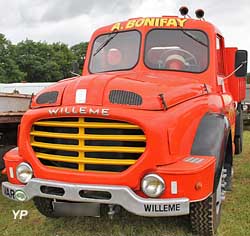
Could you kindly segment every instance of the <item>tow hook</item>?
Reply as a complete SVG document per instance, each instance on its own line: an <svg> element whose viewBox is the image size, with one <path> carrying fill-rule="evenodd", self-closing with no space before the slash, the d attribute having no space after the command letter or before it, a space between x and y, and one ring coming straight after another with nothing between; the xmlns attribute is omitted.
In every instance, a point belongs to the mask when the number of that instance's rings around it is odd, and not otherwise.
<svg viewBox="0 0 250 236"><path fill-rule="evenodd" d="M108 215L111 221L112 220L113 220L115 214L119 212L121 208L119 207L121 206L110 204L108 206L109 208Z"/></svg>

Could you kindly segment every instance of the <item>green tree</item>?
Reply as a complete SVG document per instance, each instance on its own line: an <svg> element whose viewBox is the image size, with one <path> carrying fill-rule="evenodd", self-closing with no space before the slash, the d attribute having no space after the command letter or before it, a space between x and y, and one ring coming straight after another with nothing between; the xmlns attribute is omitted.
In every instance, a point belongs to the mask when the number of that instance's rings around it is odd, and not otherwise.
<svg viewBox="0 0 250 236"><path fill-rule="evenodd" d="M0 34L0 83L19 82L24 80L26 74L23 72L21 72L15 60L16 59L15 46L11 44L11 42L7 40L3 34Z"/></svg>
<svg viewBox="0 0 250 236"><path fill-rule="evenodd" d="M28 82L45 82L56 81L73 76L70 72L72 69L72 62L77 61L81 69L82 69L88 45L88 42L83 42L75 45L70 48L65 43L57 43L49 44L45 42L35 42L31 40L26 40L14 45L4 37L4 35L0 34L0 82L19 82L24 80Z"/></svg>
<svg viewBox="0 0 250 236"><path fill-rule="evenodd" d="M84 62L85 60L85 58L88 46L88 42L83 42L78 44L77 44L73 46L70 48L74 55L75 55L77 63L79 64L80 71L82 71Z"/></svg>
<svg viewBox="0 0 250 236"><path fill-rule="evenodd" d="M71 77L72 77L72 74L70 72L72 69L72 64L76 59L76 57L66 44L60 43L55 43L51 45L54 53L52 58L54 62L55 62L59 65L59 69L61 72L64 78Z"/></svg>
<svg viewBox="0 0 250 236"><path fill-rule="evenodd" d="M27 72L26 80L30 82L44 82L57 81L71 76L70 72L71 68L72 62L76 58L66 44L59 43L55 43L51 45L44 42L35 42L31 40L26 40L17 44L16 48L17 56L17 63L22 71Z"/></svg>
<svg viewBox="0 0 250 236"><path fill-rule="evenodd" d="M250 72L248 72L247 75L246 79L247 77L247 84L250 84Z"/></svg>

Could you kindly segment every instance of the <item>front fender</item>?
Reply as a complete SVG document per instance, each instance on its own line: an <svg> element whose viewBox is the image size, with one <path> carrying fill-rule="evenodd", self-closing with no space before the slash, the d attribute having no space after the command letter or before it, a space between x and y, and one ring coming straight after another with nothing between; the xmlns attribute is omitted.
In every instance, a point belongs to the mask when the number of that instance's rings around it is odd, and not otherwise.
<svg viewBox="0 0 250 236"><path fill-rule="evenodd" d="M210 113L206 113L201 120L198 127L193 144L192 143L191 155L210 156L216 156L216 166L214 182L214 190L216 189L219 181L221 171L225 160L226 150L228 139L230 132L230 124L226 116L220 114Z"/></svg>

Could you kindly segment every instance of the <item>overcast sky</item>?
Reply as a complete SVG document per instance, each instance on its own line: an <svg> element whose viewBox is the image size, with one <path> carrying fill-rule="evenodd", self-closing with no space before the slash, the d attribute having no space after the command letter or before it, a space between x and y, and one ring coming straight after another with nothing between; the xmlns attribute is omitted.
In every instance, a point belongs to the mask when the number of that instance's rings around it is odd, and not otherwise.
<svg viewBox="0 0 250 236"><path fill-rule="evenodd" d="M225 37L226 42L226 46L238 46L239 49L247 49L250 56L250 23L249 19L250 9L250 4L249 0L239 0L235 1L217 0L0 0L0 33L2 33L15 44L27 38L35 41L62 42L69 45L73 45L83 41L89 41L91 35L96 28L133 17L146 16L179 15L178 10L180 6L185 5L189 7L191 16L194 16L194 11L199 8L205 9L205 19L217 25Z"/></svg>

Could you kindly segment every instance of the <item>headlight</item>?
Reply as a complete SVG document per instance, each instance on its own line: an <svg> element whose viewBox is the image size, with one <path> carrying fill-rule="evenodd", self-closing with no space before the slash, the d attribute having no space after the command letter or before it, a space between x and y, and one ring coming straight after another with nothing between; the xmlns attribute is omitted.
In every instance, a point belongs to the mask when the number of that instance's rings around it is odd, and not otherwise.
<svg viewBox="0 0 250 236"><path fill-rule="evenodd" d="M248 105L245 104L243 105L242 106L243 111L247 111L248 109Z"/></svg>
<svg viewBox="0 0 250 236"><path fill-rule="evenodd" d="M152 197L157 197L161 195L165 189L165 183L163 179L158 175L154 174L148 174L142 179L141 186L142 190L147 196Z"/></svg>
<svg viewBox="0 0 250 236"><path fill-rule="evenodd" d="M30 165L26 163L23 162L19 164L16 169L16 175L18 180L23 183L27 183L32 177L33 175L33 171Z"/></svg>

